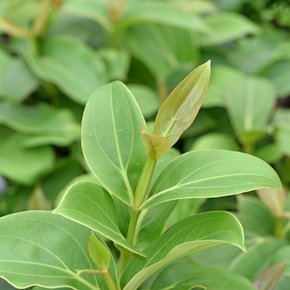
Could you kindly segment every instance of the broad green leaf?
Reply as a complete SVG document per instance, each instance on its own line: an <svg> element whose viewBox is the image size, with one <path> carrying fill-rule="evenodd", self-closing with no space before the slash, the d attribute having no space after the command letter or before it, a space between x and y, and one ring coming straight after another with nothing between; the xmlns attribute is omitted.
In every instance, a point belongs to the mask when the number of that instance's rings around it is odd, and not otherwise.
<svg viewBox="0 0 290 290"><path fill-rule="evenodd" d="M230 90L225 95L225 104L232 122L233 126L237 133L250 132L254 132L267 131L267 124L275 104L275 93L273 85L265 79L254 77L245 77L243 82L238 81L233 83Z"/></svg>
<svg viewBox="0 0 290 290"><path fill-rule="evenodd" d="M85 109L82 124L82 145L84 156L89 167L102 186L109 192L127 204L132 204L133 200L133 192L146 157L146 149L141 134L141 128L145 126L145 122L138 106L133 96L127 88L120 82L114 82L96 90L89 100Z"/></svg>
<svg viewBox="0 0 290 290"><path fill-rule="evenodd" d="M157 1L145 0L147 1L130 1L126 6L121 18L120 23L121 27L127 27L127 26L142 22L156 23L188 29L195 31L204 32L208 32L208 28L205 24L202 19L195 15L192 15L186 11L177 8L169 3Z"/></svg>
<svg viewBox="0 0 290 290"><path fill-rule="evenodd" d="M67 14L71 15L75 15L88 18L92 20L96 21L106 29L108 30L110 29L112 25L110 20L108 17L108 1L104 0L70 0L68 1L64 1L63 6L61 12Z"/></svg>
<svg viewBox="0 0 290 290"><path fill-rule="evenodd" d="M257 290L273 290L277 289L277 286L282 275L286 264L287 264L287 262L283 261L267 269L258 275L255 279L254 284Z"/></svg>
<svg viewBox="0 0 290 290"><path fill-rule="evenodd" d="M192 260L188 259L182 259L182 260L169 266L159 273L150 286L150 289L168 289L172 285L181 286L186 284L189 288L186 289L192 289L192 287L197 286L203 287L207 290L255 290L251 282L243 277L231 272L216 268L214 268L197 263Z"/></svg>
<svg viewBox="0 0 290 290"><path fill-rule="evenodd" d="M174 159L158 178L151 190L149 199L143 204L142 208L148 208L163 202L180 199L195 198L204 198L225 196L255 190L261 188L280 188L281 184L278 176L274 170L265 162L253 156L238 152L219 150L207 150L201 151L188 152Z"/></svg>
<svg viewBox="0 0 290 290"><path fill-rule="evenodd" d="M284 155L279 145L275 142L275 143L264 144L260 147L255 150L254 155L259 158L263 160L268 163L273 164L277 162L282 159Z"/></svg>
<svg viewBox="0 0 290 290"><path fill-rule="evenodd" d="M23 145L27 139L27 136L22 135L18 134L14 134L8 137L1 138L0 149L0 173L8 178L21 184L28 185L32 184L41 176L48 172L53 168L54 162L54 154L52 148L48 146L45 146L33 148L25 148Z"/></svg>
<svg viewBox="0 0 290 290"><path fill-rule="evenodd" d="M128 87L136 99L137 102L141 110L144 117L151 117L152 115L156 113L159 107L159 100L157 94L149 87L143 85L135 84L129 84Z"/></svg>
<svg viewBox="0 0 290 290"><path fill-rule="evenodd" d="M91 233L91 234L88 241L88 250L91 258L98 267L99 268L104 270L109 268L110 258L110 253L108 249L94 234L95 233Z"/></svg>
<svg viewBox="0 0 290 290"><path fill-rule="evenodd" d="M11 102L20 102L27 98L31 93L37 89L38 85L38 81L32 73L24 62L20 59L14 59L6 69L3 82L3 94L6 99Z"/></svg>
<svg viewBox="0 0 290 290"><path fill-rule="evenodd" d="M96 87L103 85L106 81L105 68L99 57L84 44L75 38L64 36L54 36L49 38L46 38L41 47L39 55L29 55L27 59L31 68L36 75L43 80L54 83L61 90L76 102L84 105Z"/></svg>
<svg viewBox="0 0 290 290"><path fill-rule="evenodd" d="M141 257L135 257L125 270L122 280L124 286L124 290L131 290L136 289L148 278L155 272L170 263L184 256L222 244L231 244L244 250L243 239L243 233L241 225L233 215L227 212L209 212L192 216L179 222L171 227L165 232L151 243L151 244L144 252L147 258Z"/></svg>
<svg viewBox="0 0 290 290"><path fill-rule="evenodd" d="M238 151L239 147L237 143L232 136L221 133L209 133L197 139L197 140L193 145L191 149L194 150L215 149L220 149Z"/></svg>
<svg viewBox="0 0 290 290"><path fill-rule="evenodd" d="M116 209L112 198L103 188L92 182L78 182L69 187L58 206L54 211L54 212L83 225L95 231L103 236L128 249L135 252L130 246L119 230Z"/></svg>
<svg viewBox="0 0 290 290"><path fill-rule="evenodd" d="M280 262L282 261L286 262L285 270L284 272L284 276L290 277L290 247L289 245L285 245L287 246L282 247L275 252L276 253L272 256L271 265L275 265L275 264Z"/></svg>
<svg viewBox="0 0 290 290"><path fill-rule="evenodd" d="M97 277L93 274L77 275L76 270L80 270L84 269L93 270L94 268L87 251L87 240L89 236L89 231L83 227L64 218L58 215L54 215L49 212L41 211L28 211L7 216L0 219L0 277L2 277L17 288L25 288L34 285L51 288L66 287L72 289L95 290L99 289L98 286Z"/></svg>
<svg viewBox="0 0 290 290"><path fill-rule="evenodd" d="M257 198L249 196L243 195L238 197L238 217L242 224L247 238L264 237L274 236L275 218L268 207L267 207Z"/></svg>
<svg viewBox="0 0 290 290"><path fill-rule="evenodd" d="M162 103L157 114L155 121L152 135L145 133L145 140L148 145L150 155L154 156L154 158L158 158L172 147L180 137L183 132L191 125L197 114L200 108L208 85L210 74L210 60L208 62L198 67L185 78L170 94Z"/></svg>
<svg viewBox="0 0 290 290"><path fill-rule="evenodd" d="M27 147L49 144L53 144L63 146L69 145L74 141L80 139L80 128L72 113L66 109L58 109L45 104L41 104L30 106L12 105L8 103L0 103L0 123L4 124L9 127L19 132L27 134L30 136L23 144Z"/></svg>
<svg viewBox="0 0 290 290"><path fill-rule="evenodd" d="M181 1L170 0L169 2L173 5L184 11L190 12L191 14L196 15L215 12L217 11L217 7L215 4L208 0L197 0L193 1L189 0L179 0Z"/></svg>
<svg viewBox="0 0 290 290"><path fill-rule="evenodd" d="M286 241L281 240L269 239L265 239L251 247L247 249L247 253L245 253L238 258L234 260L229 269L234 272L242 275L246 277L252 281L257 275L268 267L272 258L277 252L280 248L287 244Z"/></svg>

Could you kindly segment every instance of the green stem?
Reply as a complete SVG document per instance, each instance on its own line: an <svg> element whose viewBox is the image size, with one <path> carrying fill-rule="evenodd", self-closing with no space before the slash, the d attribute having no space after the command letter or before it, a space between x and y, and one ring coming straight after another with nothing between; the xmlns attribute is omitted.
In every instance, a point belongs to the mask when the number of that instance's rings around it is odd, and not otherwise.
<svg viewBox="0 0 290 290"><path fill-rule="evenodd" d="M275 231L275 237L279 239L282 237L283 233L284 218L282 217L278 217L276 218Z"/></svg>
<svg viewBox="0 0 290 290"><path fill-rule="evenodd" d="M148 157L145 163L136 187L135 194L135 207L139 209L140 206L146 198L154 170L157 161L156 159L152 159Z"/></svg>
<svg viewBox="0 0 290 290"><path fill-rule="evenodd" d="M102 274L105 280L109 290L118 290L118 287L116 285L114 280L109 272L110 271L102 271Z"/></svg>
<svg viewBox="0 0 290 290"><path fill-rule="evenodd" d="M135 241L136 231L138 219L140 212L138 209L134 208L133 208L131 212L131 216L129 225L128 230L127 237L127 241L130 243L128 244L134 245Z"/></svg>

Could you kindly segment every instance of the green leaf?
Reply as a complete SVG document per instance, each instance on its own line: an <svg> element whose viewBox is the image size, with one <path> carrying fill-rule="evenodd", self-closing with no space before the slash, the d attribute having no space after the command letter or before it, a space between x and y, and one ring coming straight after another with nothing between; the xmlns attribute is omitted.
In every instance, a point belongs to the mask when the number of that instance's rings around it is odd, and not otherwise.
<svg viewBox="0 0 290 290"><path fill-rule="evenodd" d="M200 18L196 15L192 15L186 11L177 8L169 3L164 2L154 1L146 0L148 1L130 1L125 8L121 18L120 23L121 27L127 27L127 26L142 22L157 23L188 29L195 31L208 32L208 28Z"/></svg>
<svg viewBox="0 0 290 290"><path fill-rule="evenodd" d="M25 288L34 285L51 288L67 287L71 289L96 290L98 289L97 277L93 274L88 274L81 276L76 275L76 270L81 269L93 270L94 268L91 262L86 248L89 231L82 227L58 215L53 215L49 212L39 211L30 212L28 211L7 216L0 219L0 277L2 277L17 288Z"/></svg>
<svg viewBox="0 0 290 290"><path fill-rule="evenodd" d="M152 135L144 133L145 140L149 149L149 155L155 156L153 158L158 158L172 147L180 137L185 130L189 127L195 118L200 108L208 85L210 74L210 60L208 62L200 66L188 75L171 93L164 101L160 107L156 117Z"/></svg>
<svg viewBox="0 0 290 290"><path fill-rule="evenodd" d="M58 206L54 211L54 213L60 214L95 231L103 236L124 247L132 251L136 252L128 243L119 230L116 208L112 198L103 188L92 182L78 182L69 187Z"/></svg>
<svg viewBox="0 0 290 290"><path fill-rule="evenodd" d="M6 72L9 67L10 66L12 62L12 58L3 50L0 47L0 98L4 97L4 80L6 76Z"/></svg>
<svg viewBox="0 0 290 290"><path fill-rule="evenodd" d="M20 102L27 98L31 93L37 89L38 85L38 81L32 73L24 62L20 59L14 59L6 69L3 82L3 94L6 99L13 102Z"/></svg>
<svg viewBox="0 0 290 290"><path fill-rule="evenodd" d="M65 146L80 138L80 128L72 113L66 109L60 109L44 104L40 104L32 106L18 106L7 103L0 103L0 122L13 129L22 133L28 134L30 137L22 144L28 147L49 144L53 144L61 146Z"/></svg>
<svg viewBox="0 0 290 290"><path fill-rule="evenodd" d="M275 112L274 121L274 125L277 129L275 138L277 143L282 152L288 156L290 156L289 142L290 138L290 130L289 128L290 114L289 110L285 109L279 109Z"/></svg>
<svg viewBox="0 0 290 290"><path fill-rule="evenodd" d="M280 188L281 184L278 176L274 170L265 162L253 156L238 152L218 150L206 150L204 151L189 152L178 157L172 161L159 177L153 186L148 200L143 204L142 208L148 208L161 203L173 200L191 198L204 198L226 196L258 189L261 188Z"/></svg>
<svg viewBox="0 0 290 290"><path fill-rule="evenodd" d="M144 252L147 258L139 257L135 257L125 270L122 280L125 290L137 289L146 279L159 269L184 256L222 244L230 244L238 247L244 250L243 239L243 233L241 225L238 221L232 214L225 212L209 212L192 216L179 222L171 227L159 237L151 243L151 244Z"/></svg>
<svg viewBox="0 0 290 290"><path fill-rule="evenodd" d="M220 269L202 265L195 262L189 259L182 259L182 260L169 266L160 273L158 275L150 286L150 289L168 289L172 285L181 286L186 284L189 288L187 289L192 289L192 287L197 286L203 287L207 290L255 290L251 282L243 277L234 273Z"/></svg>
<svg viewBox="0 0 290 290"><path fill-rule="evenodd" d="M98 267L99 268L104 270L109 268L110 260L110 253L108 249L94 234L95 233L91 233L91 234L88 241L88 250L91 258Z"/></svg>
<svg viewBox="0 0 290 290"><path fill-rule="evenodd" d="M23 145L27 139L27 136L22 135L18 134L14 134L4 138L0 138L2 140L0 144L0 173L9 178L21 184L28 185L35 183L38 178L46 173L52 169L54 164L54 154L52 148L48 146L39 147L35 148L25 148Z"/></svg>
<svg viewBox="0 0 290 290"><path fill-rule="evenodd" d="M245 17L239 14L229 13L218 13L214 15L208 16L204 19L206 24L210 29L210 33L205 34L201 35L200 40L201 44L205 46L213 45L217 45L232 41L243 37L248 34L255 34L258 32L258 28L255 24Z"/></svg>
<svg viewBox="0 0 290 290"><path fill-rule="evenodd" d="M83 151L87 164L102 186L109 192L127 204L133 204L133 192L146 157L146 149L141 134L141 128L145 126L145 122L138 106L133 96L127 88L120 82L115 82L100 88L94 92L87 104L84 113L82 124L82 145Z"/></svg>
<svg viewBox="0 0 290 290"><path fill-rule="evenodd" d="M71 98L78 103L85 104L95 88L105 83L106 81L105 68L99 57L85 45L80 41L75 38L64 36L54 36L46 39L42 44L39 55L28 55L27 59L31 68L38 77L48 82L52 82Z"/></svg>

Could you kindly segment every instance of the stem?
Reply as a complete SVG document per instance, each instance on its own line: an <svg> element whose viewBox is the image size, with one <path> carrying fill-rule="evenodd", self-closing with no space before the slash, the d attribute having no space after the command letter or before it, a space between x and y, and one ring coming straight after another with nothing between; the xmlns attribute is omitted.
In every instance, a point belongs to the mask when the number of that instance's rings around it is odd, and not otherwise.
<svg viewBox="0 0 290 290"><path fill-rule="evenodd" d="M129 244L134 245L135 241L136 231L138 219L140 212L138 209L134 208L132 208L131 216L128 230L127 237L127 242L128 240Z"/></svg>
<svg viewBox="0 0 290 290"><path fill-rule="evenodd" d="M15 37L26 38L31 36L29 31L19 26L15 23L6 17L2 16L0 16L0 27L9 34L13 35Z"/></svg>
<svg viewBox="0 0 290 290"><path fill-rule="evenodd" d="M109 272L110 271L102 271L102 274L105 280L109 290L118 290L118 287L116 285L114 280Z"/></svg>
<svg viewBox="0 0 290 290"><path fill-rule="evenodd" d="M145 163L138 181L135 192L135 204L136 208L139 208L140 206L146 198L154 170L157 161L156 159L152 159L148 157Z"/></svg>
<svg viewBox="0 0 290 290"><path fill-rule="evenodd" d="M275 231L275 237L277 238L281 238L283 234L283 232L284 218L282 217L278 217L276 218Z"/></svg>
<svg viewBox="0 0 290 290"><path fill-rule="evenodd" d="M38 36L44 29L48 20L51 10L52 3L51 0L43 0L41 4L39 13L36 18L34 22L32 32L34 36Z"/></svg>

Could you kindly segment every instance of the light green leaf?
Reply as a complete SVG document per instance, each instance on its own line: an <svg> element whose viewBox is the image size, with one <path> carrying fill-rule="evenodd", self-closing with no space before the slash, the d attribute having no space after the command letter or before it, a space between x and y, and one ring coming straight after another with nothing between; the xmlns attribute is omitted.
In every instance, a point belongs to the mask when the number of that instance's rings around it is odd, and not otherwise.
<svg viewBox="0 0 290 290"><path fill-rule="evenodd" d="M241 225L238 221L232 214L225 212L209 212L192 216L179 222L171 227L159 237L151 243L151 245L145 250L146 258L140 257L135 257L125 270L122 280L124 286L124 290L131 290L136 289L150 276L159 269L184 256L222 244L230 244L238 247L244 250L243 239L243 233Z"/></svg>
<svg viewBox="0 0 290 290"><path fill-rule="evenodd" d="M207 290L255 290L251 282L243 277L231 272L220 269L202 265L197 263L192 260L188 259L182 259L182 260L169 266L158 275L150 286L150 289L168 289L172 285L181 286L186 284L189 288L187 289L193 289L191 288L198 285L202 287Z"/></svg>
<svg viewBox="0 0 290 290"><path fill-rule="evenodd" d="M130 1L125 8L125 10L122 15L120 22L121 27L127 27L127 26L142 22L157 23L188 29L195 31L208 32L208 28L206 24L196 15L192 15L186 11L177 8L169 3L157 1L145 0L147 1Z"/></svg>
<svg viewBox="0 0 290 290"><path fill-rule="evenodd" d="M165 202L173 200L191 198L204 198L226 196L258 189L261 188L280 188L281 184L278 176L271 166L259 159L253 156L238 152L219 150L205 150L186 153L174 159L159 177L153 186L148 200L143 204L142 208L147 208Z"/></svg>
<svg viewBox="0 0 290 290"><path fill-rule="evenodd" d="M217 6L209 0L194 0L196 1L188 0L179 0L181 1L170 0L169 2L173 5L184 11L190 12L191 14L195 15L209 13L216 12L217 10Z"/></svg>
<svg viewBox="0 0 290 290"><path fill-rule="evenodd" d="M0 47L0 98L3 98L5 93L4 92L4 80L6 76L6 72L9 67L10 66L12 62L12 58L3 50Z"/></svg>
<svg viewBox="0 0 290 290"><path fill-rule="evenodd" d="M30 95L33 91L37 89L38 85L38 82L34 75L31 72L25 63L20 59L14 59L7 68L4 76L3 89L3 94L6 99L13 102L21 102Z"/></svg>
<svg viewBox="0 0 290 290"><path fill-rule="evenodd" d="M51 82L58 86L61 90L75 101L81 104L85 104L95 88L105 83L106 81L105 68L99 57L85 45L80 41L75 38L64 36L54 36L46 39L42 45L39 55L28 55L27 59L31 68L37 76L46 81Z"/></svg>
<svg viewBox="0 0 290 290"><path fill-rule="evenodd" d="M105 270L109 268L110 260L110 253L108 249L94 234L95 233L91 233L91 234L88 241L88 250L91 258L98 267L99 268Z"/></svg>
<svg viewBox="0 0 290 290"><path fill-rule="evenodd" d="M108 17L108 1L104 0L70 0L68 1L64 1L63 6L61 12L67 14L71 15L75 15L88 18L97 22L105 28L105 29L110 30L112 24L109 18Z"/></svg>
<svg viewBox="0 0 290 290"><path fill-rule="evenodd" d="M210 29L210 33L201 35L200 41L202 45L208 46L211 45L217 45L232 41L237 39L243 37L248 34L255 34L258 32L258 28L255 24L245 17L239 14L229 13L218 13L214 15L207 16L204 20L206 24Z"/></svg>
<svg viewBox="0 0 290 290"><path fill-rule="evenodd" d="M157 114L155 121L152 135L145 133L144 136L149 149L149 155L155 156L153 158L158 158L172 147L180 137L185 130L191 125L197 114L200 108L208 85L210 74L210 60L208 62L198 67L185 78L170 94L162 103Z"/></svg>
<svg viewBox="0 0 290 290"><path fill-rule="evenodd" d="M0 122L13 129L22 133L28 134L31 138L27 138L23 144L27 147L29 147L47 144L53 144L63 146L69 145L74 141L80 139L80 128L72 113L66 109L58 109L45 104L40 104L33 106L28 106L12 105L8 103L0 103Z"/></svg>
<svg viewBox="0 0 290 290"><path fill-rule="evenodd" d="M288 156L290 156L289 139L290 141L290 130L289 126L290 118L290 114L289 110L285 109L279 109L275 112L274 121L274 125L277 129L276 135L275 138L278 145L281 151Z"/></svg>
<svg viewBox="0 0 290 290"><path fill-rule="evenodd" d="M78 182L69 187L58 206L54 211L54 213L60 214L97 232L103 236L128 249L135 252L130 246L119 230L116 209L112 198L103 188L92 182Z"/></svg>
<svg viewBox="0 0 290 290"><path fill-rule="evenodd" d="M135 84L131 84L127 85L129 89L135 97L138 104L145 118L146 117L150 117L157 112L157 111L159 107L159 102L158 95L149 87L143 85Z"/></svg>
<svg viewBox="0 0 290 290"><path fill-rule="evenodd" d="M17 288L25 288L34 285L51 288L67 287L71 289L94 290L98 289L97 277L93 274L88 274L80 276L76 275L76 270L81 269L93 270L94 268L91 262L86 248L89 231L82 227L58 215L53 215L49 212L39 211L32 212L28 211L3 217L0 220L0 277L2 277Z"/></svg>
<svg viewBox="0 0 290 290"><path fill-rule="evenodd" d="M288 245L285 246L278 249L272 257L271 263L269 264L274 265L282 261L286 261L286 265L284 273L284 276L290 277L290 246Z"/></svg>
<svg viewBox="0 0 290 290"><path fill-rule="evenodd" d="M48 172L53 168L54 162L54 154L52 148L48 146L44 146L35 148L25 148L23 145L27 139L27 136L22 135L18 134L14 134L8 137L1 138L0 149L0 173L12 180L25 185L30 185L36 182L36 179Z"/></svg>
<svg viewBox="0 0 290 290"><path fill-rule="evenodd" d="M133 192L146 157L146 149L141 134L141 128L145 126L145 122L138 106L133 96L127 88L120 82L115 82L97 89L91 97L85 109L82 124L82 145L83 151L87 164L102 186L109 192L127 204L132 204L133 200Z"/></svg>

